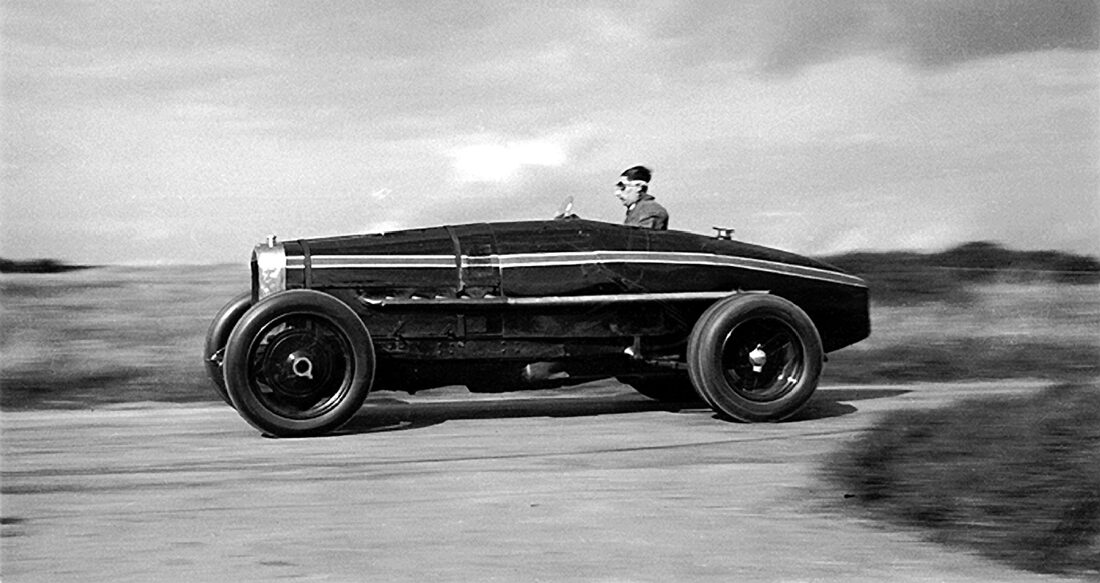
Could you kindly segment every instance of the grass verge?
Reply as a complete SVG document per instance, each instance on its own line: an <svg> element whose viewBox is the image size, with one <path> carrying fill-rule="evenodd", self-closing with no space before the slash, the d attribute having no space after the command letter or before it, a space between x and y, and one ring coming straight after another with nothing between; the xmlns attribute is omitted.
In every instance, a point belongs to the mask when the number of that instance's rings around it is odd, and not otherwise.
<svg viewBox="0 0 1100 583"><path fill-rule="evenodd" d="M893 412L829 460L825 468L827 478L844 488L847 500L891 523L924 529L933 541L970 548L988 557L1034 572L1089 576L1100 575L1100 384L1059 385L1030 397L1008 400L971 400L946 409Z"/></svg>

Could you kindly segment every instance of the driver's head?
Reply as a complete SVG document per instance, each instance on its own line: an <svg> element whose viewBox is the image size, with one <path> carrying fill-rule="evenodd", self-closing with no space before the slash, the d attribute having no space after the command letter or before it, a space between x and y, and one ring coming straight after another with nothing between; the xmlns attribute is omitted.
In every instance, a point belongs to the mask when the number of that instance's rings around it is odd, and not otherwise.
<svg viewBox="0 0 1100 583"><path fill-rule="evenodd" d="M648 184L651 178L651 171L647 168L643 166L634 166L622 172L616 185L616 189L615 193L625 206L629 206L637 202L642 194L646 193L648 189Z"/></svg>

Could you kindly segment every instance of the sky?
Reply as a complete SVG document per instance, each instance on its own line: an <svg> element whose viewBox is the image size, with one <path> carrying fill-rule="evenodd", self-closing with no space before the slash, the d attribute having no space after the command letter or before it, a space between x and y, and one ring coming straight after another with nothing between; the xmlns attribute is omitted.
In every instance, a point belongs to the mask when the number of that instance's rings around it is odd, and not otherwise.
<svg viewBox="0 0 1100 583"><path fill-rule="evenodd" d="M98 264L189 264L247 262L251 247L272 233L286 240L461 223L551 218L567 195L583 218L621 223L624 210L612 191L620 171L639 163L653 169L651 192L671 213L670 228L710 234L714 226L735 228L736 239L815 256L858 250L941 250L970 240L996 241L1017 249L1053 249L1100 256L1100 9L1096 0L760 0L515 2L493 1L0 0L2 99L0 257Z"/></svg>

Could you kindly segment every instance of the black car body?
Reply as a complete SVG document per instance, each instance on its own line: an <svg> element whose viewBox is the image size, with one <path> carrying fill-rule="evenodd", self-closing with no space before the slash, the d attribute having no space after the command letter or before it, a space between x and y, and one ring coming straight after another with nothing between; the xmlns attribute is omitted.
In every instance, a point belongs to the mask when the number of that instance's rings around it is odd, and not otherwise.
<svg viewBox="0 0 1100 583"><path fill-rule="evenodd" d="M865 339L870 334L867 285L860 279L819 261L770 248L679 231L659 231L576 219L458 225L339 237L267 242L254 249L252 260L252 290L225 307L212 324L206 354L212 377L225 399L261 430L278 435L314 434L333 430L355 414L370 389L413 391L437 386L463 384L476 391L505 391L615 377L658 399L702 398L724 416L745 421L770 421L788 417L804 404L816 386L824 354Z"/></svg>

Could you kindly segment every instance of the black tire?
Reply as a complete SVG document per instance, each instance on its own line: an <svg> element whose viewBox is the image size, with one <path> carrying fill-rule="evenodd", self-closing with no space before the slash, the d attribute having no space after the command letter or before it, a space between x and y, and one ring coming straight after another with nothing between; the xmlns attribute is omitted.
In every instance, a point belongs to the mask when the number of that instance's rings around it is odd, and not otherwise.
<svg viewBox="0 0 1100 583"><path fill-rule="evenodd" d="M323 434L335 430L353 417L361 407L373 383L375 356L369 333L358 315L342 302L326 294L311 290L293 290L275 294L264 299L247 311L233 330L227 342L224 364L225 381L230 399L240 415L257 429L274 436L293 437Z"/></svg>
<svg viewBox="0 0 1100 583"><path fill-rule="evenodd" d="M762 293L754 293L731 297L714 304L698 320L689 338L688 349L689 375L700 396L721 416L744 422L774 422L790 417L804 405L816 388L823 364L823 352L820 337L812 321L798 306L782 298ZM756 354L758 370L754 370L750 355L759 348Z"/></svg>
<svg viewBox="0 0 1100 583"><path fill-rule="evenodd" d="M617 380L632 387L639 393L654 400L665 403L697 403L702 401L695 389L688 375L684 373L674 373L639 376L627 376L617 377Z"/></svg>
<svg viewBox="0 0 1100 583"><path fill-rule="evenodd" d="M216 393L226 403L232 406L226 387L222 368L225 346L232 330L241 317L251 306L251 292L243 292L228 303L216 314L206 335L203 358L207 373L214 385Z"/></svg>

